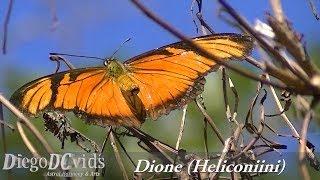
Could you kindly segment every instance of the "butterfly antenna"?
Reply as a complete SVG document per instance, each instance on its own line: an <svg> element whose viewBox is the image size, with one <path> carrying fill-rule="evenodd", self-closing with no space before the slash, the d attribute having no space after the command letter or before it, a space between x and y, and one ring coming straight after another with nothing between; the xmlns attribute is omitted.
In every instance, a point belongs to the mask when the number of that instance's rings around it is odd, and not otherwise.
<svg viewBox="0 0 320 180"><path fill-rule="evenodd" d="M110 59L113 59L116 53L123 47L125 43L129 42L131 39L132 38L128 38L117 48L119 49L115 49L117 50L111 55Z"/></svg>
<svg viewBox="0 0 320 180"><path fill-rule="evenodd" d="M74 57L81 57L85 58L94 59L105 60L105 59L97 57L91 56L77 55L70 54L58 53L48 53L51 55L49 56L60 55Z"/></svg>

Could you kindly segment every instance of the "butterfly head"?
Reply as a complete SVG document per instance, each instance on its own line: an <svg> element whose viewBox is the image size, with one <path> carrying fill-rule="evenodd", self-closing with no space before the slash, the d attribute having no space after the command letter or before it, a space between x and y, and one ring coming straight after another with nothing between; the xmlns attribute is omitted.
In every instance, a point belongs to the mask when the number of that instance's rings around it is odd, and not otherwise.
<svg viewBox="0 0 320 180"><path fill-rule="evenodd" d="M124 73L125 71L124 67L121 62L120 62L114 58L109 58L104 61L104 65L105 65L108 71L109 76L114 77L118 77Z"/></svg>

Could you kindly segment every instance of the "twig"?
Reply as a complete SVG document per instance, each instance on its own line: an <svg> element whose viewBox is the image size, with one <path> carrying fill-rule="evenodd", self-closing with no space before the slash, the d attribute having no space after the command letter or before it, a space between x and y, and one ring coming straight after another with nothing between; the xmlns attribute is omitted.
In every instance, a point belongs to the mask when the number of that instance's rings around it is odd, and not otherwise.
<svg viewBox="0 0 320 180"><path fill-rule="evenodd" d="M47 141L44 138L34 125L31 123L29 119L28 119L14 106L1 94L0 95L0 102L2 102L4 106L6 106L14 115L18 117L25 126L32 132L45 148L48 153L51 154L55 152L53 150Z"/></svg>
<svg viewBox="0 0 320 180"><path fill-rule="evenodd" d="M112 128L110 127L108 127L107 130L106 136L102 145L102 147L99 153L99 157L101 157L103 153L106 146L106 144L109 138ZM96 180L97 177L95 173L95 175L93 179ZM96 167L95 172L98 172L98 168L97 169Z"/></svg>
<svg viewBox="0 0 320 180"><path fill-rule="evenodd" d="M183 114L181 120L179 131L178 138L176 144L176 150L179 150L180 143L182 138L185 125L185 123L187 108L189 106L185 105L183 108Z"/></svg>
<svg viewBox="0 0 320 180"><path fill-rule="evenodd" d="M292 135L294 135L296 137L300 137L299 133L298 132L293 125L289 119L286 115L287 114L284 113L280 114L280 115L285 122L288 126L291 131ZM270 89L273 97L275 101L279 112L283 112L283 110L284 110L278 97L277 96L277 95L274 88L271 86L269 86ZM266 79L270 79L268 74L266 74Z"/></svg>
<svg viewBox="0 0 320 180"><path fill-rule="evenodd" d="M241 152L229 159L227 160L230 162L234 160L239 158L243 154L252 148L255 144L260 138L264 129L265 124L264 123L265 120L264 105L263 105L267 95L266 91L265 90L265 94L262 98L260 102L260 124L258 129L253 129L255 133L255 137L249 142Z"/></svg>
<svg viewBox="0 0 320 180"><path fill-rule="evenodd" d="M28 138L23 129L21 122L17 121L16 126L17 124L17 129L24 143L29 150L32 154L34 157L38 158L42 157L40 155L34 147Z"/></svg>
<svg viewBox="0 0 320 180"><path fill-rule="evenodd" d="M286 71L283 70L283 68L279 68L268 62L269 61L264 60L264 64L258 61L249 55L246 59L246 61L265 72L269 73L272 76L278 79L287 85L295 89L294 91L299 94L313 94L312 89L306 87L304 83L299 79ZM289 62L295 69L305 74L301 67L294 61L293 60ZM307 67L313 67L312 63L309 63L311 65ZM308 64L309 61L304 63Z"/></svg>
<svg viewBox="0 0 320 180"><path fill-rule="evenodd" d="M291 131L291 135L292 133L293 137L296 137L298 141L301 145L301 142L302 144L300 136L298 132L293 125L287 116L286 113L281 113L280 116L288 126ZM315 155L310 148L306 147L306 153L308 157L311 161L314 166L315 169L319 168L317 163L319 163L315 156ZM269 86L270 89L273 97L275 101L279 112L281 112L284 110L280 102L279 98L278 98L274 88L271 86ZM266 75L266 79L269 79L269 77L270 76Z"/></svg>
<svg viewBox="0 0 320 180"><path fill-rule="evenodd" d="M231 118L229 117L231 117L230 112L230 108L228 99L227 90L227 79L225 69L226 68L222 67L222 82L223 94L224 100L225 110L227 117L227 118L229 122Z"/></svg>
<svg viewBox="0 0 320 180"><path fill-rule="evenodd" d="M265 67L264 67L263 63L258 62L258 61L251 56L248 56L246 59L246 61L258 68L264 71Z"/></svg>
<svg viewBox="0 0 320 180"><path fill-rule="evenodd" d="M117 162L122 172L123 177L125 180L129 180L128 176L126 172L126 170L122 161L122 159L116 144L113 131L112 129L109 136L109 138L111 142L110 142L114 152Z"/></svg>
<svg viewBox="0 0 320 180"><path fill-rule="evenodd" d="M297 72L306 77L311 78L315 75L319 75L319 70L315 64L311 61L310 57L307 53L306 49L305 44L302 44L302 40L301 35L294 31L290 24L286 21L282 22L277 19L278 18L267 14L267 20L275 35L274 41L278 44L282 45L293 58L296 61L290 61L288 57L284 52L282 53L284 57L284 58L288 59L293 68L297 70ZM310 82L311 85L318 86L311 82ZM299 66L296 65L299 64Z"/></svg>
<svg viewBox="0 0 320 180"><path fill-rule="evenodd" d="M219 159L219 162L223 162L226 156L229 151L230 147L231 149L231 144L233 141L234 140L233 137L229 137L229 139L228 137L224 143L224 147L222 151L221 155ZM215 179L218 174L219 173L210 173L209 178L211 179L209 180Z"/></svg>
<svg viewBox="0 0 320 180"><path fill-rule="evenodd" d="M229 87L230 88L234 95L235 101L233 112L231 121L234 122L234 121L238 124L237 120L236 122L236 117L238 112L239 100L239 96L237 90L234 85L230 77L228 77Z"/></svg>
<svg viewBox="0 0 320 180"><path fill-rule="evenodd" d="M220 132L218 128L212 119L207 113L198 100L195 100L197 105L197 106L201 112L205 117L205 120L208 121L208 122L212 128L213 130L216 134L221 143L224 144L225 141L224 140L221 133Z"/></svg>
<svg viewBox="0 0 320 180"><path fill-rule="evenodd" d="M218 0L218 1L226 10L240 25L244 27L247 32L248 32L260 43L261 47L271 54L274 57L282 63L286 67L295 75L300 79L307 85L314 88L310 83L310 81L304 76L299 72L294 69L288 61L277 51L273 48L263 39L262 39L256 31L250 27L250 26L234 9L224 0Z"/></svg>
<svg viewBox="0 0 320 180"><path fill-rule="evenodd" d="M173 153L173 154L178 155L178 151L174 148L164 143L159 141L140 130L132 127L126 127L127 130L133 134L133 136L139 139L138 145L147 151L159 157L165 163L167 163L172 164L174 161L171 157L166 154L162 149L164 149L168 150ZM150 149L149 151L145 148L140 145L140 142L142 142Z"/></svg>
<svg viewBox="0 0 320 180"><path fill-rule="evenodd" d="M204 137L204 142L205 152L205 156L208 160L209 153L208 142L208 121L204 120L203 123L204 121L204 133L203 131L204 135L203 133Z"/></svg>
<svg viewBox="0 0 320 180"><path fill-rule="evenodd" d="M1 101L0 103L0 116L1 126L0 124L1 128L1 134L2 138L3 146L4 153L8 152L7 151L6 143L5 132L4 126L6 122L4 120L3 107Z"/></svg>
<svg viewBox="0 0 320 180"><path fill-rule="evenodd" d="M231 149L233 152L233 156L235 153L239 153L238 152L237 148L240 137L241 134L242 136L242 133L244 126L242 123L239 123L237 126L236 130L234 131L232 136L234 137L234 142L233 140Z"/></svg>
<svg viewBox="0 0 320 180"><path fill-rule="evenodd" d="M282 9L281 0L270 0L270 4L274 13L274 14L276 18L279 22L284 22L285 20L284 14Z"/></svg>
<svg viewBox="0 0 320 180"><path fill-rule="evenodd" d="M245 126L246 128L251 134L254 133L254 130L251 129L254 127L252 127L254 123L253 122L253 117L252 119L253 114L253 110L256 103L260 94L261 89L263 84L259 83L257 86L256 93L251 103L250 104L249 109L246 116L245 121Z"/></svg>
<svg viewBox="0 0 320 180"><path fill-rule="evenodd" d="M134 167L136 167L136 165L132 158L131 158L129 154L125 148L123 144L120 140L120 139L116 134L115 137L120 146L124 152L125 154L128 158Z"/></svg>
<svg viewBox="0 0 320 180"><path fill-rule="evenodd" d="M7 152L7 146L5 134L5 130L4 125L6 125L6 123L4 117L3 110L3 106L1 102L0 103L0 120L4 123L1 123L1 137L3 144L3 151L5 155ZM10 168L7 173L8 175L8 179L12 180L10 179L12 179L12 172ZM6 126L10 127L9 125ZM13 128L12 130L14 130Z"/></svg>
<svg viewBox="0 0 320 180"><path fill-rule="evenodd" d="M52 22L51 29L52 31L56 30L57 26L58 26L59 22L57 15L56 6L56 0L49 0L51 13L52 17Z"/></svg>
<svg viewBox="0 0 320 180"><path fill-rule="evenodd" d="M217 64L222 65L244 76L257 81L260 81L266 84L272 84L273 86L281 89L292 90L291 88L279 83L267 81L258 77L252 73L246 70L246 71L235 66L231 64L229 64L217 58L195 43L179 32L174 28L162 20L160 19L144 6L137 0L131 0L131 2L135 4L144 14L162 27L183 41L188 45L195 50L200 54L205 57L210 59L216 62Z"/></svg>
<svg viewBox="0 0 320 180"><path fill-rule="evenodd" d="M320 17L317 11L317 9L315 5L314 4L313 0L307 0L309 3L311 10L313 14L316 19L316 20L320 20Z"/></svg>
<svg viewBox="0 0 320 180"><path fill-rule="evenodd" d="M306 148L307 148L306 143L307 145L307 138L306 140L308 128L310 121L312 117L312 113L310 110L306 115L303 121L303 125L302 126L300 142L301 142L299 148L299 153L300 171L302 177L303 177L302 179L306 180L310 180L310 176L308 172L308 170L306 164L304 160L305 160Z"/></svg>
<svg viewBox="0 0 320 180"><path fill-rule="evenodd" d="M3 54L6 54L7 50L7 41L8 31L8 27L10 19L13 6L13 4L14 0L9 0L9 3L5 18L5 19L3 27L3 36L2 51Z"/></svg>
<svg viewBox="0 0 320 180"><path fill-rule="evenodd" d="M8 123L4 120L3 109L2 103L0 101L0 123L2 135L3 141L5 144L5 131L4 126L5 126L12 130L13 131L16 129L13 127L14 126Z"/></svg>
<svg viewBox="0 0 320 180"><path fill-rule="evenodd" d="M5 128L3 127L6 126L7 127L13 131L16 129L13 127L14 126L2 120L1 119L0 117L0 121L1 127ZM1 104L1 103L0 102L0 104Z"/></svg>
<svg viewBox="0 0 320 180"><path fill-rule="evenodd" d="M215 33L213 29L209 26L203 18L202 14L201 10L202 12L202 0L194 0L192 1L191 10L192 15L194 11L193 8L195 4L195 1L198 7L198 13L197 11L196 16L199 21L201 26L202 34L206 35L208 34L208 30L211 34L214 34ZM197 32L198 32L198 28L199 29L196 22L195 21L194 19L193 21L197 28Z"/></svg>
<svg viewBox="0 0 320 180"><path fill-rule="evenodd" d="M221 7L218 9L217 16L219 18L226 23L232 27L236 28L242 31L242 32L246 32L244 28L242 27L236 22L228 17L224 16L224 13L227 13L225 9L226 8Z"/></svg>

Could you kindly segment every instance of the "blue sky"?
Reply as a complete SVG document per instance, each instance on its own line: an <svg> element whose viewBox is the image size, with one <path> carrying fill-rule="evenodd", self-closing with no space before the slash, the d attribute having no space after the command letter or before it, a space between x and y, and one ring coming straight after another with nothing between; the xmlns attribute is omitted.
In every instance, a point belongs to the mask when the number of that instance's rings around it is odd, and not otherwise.
<svg viewBox="0 0 320 180"><path fill-rule="evenodd" d="M174 37L141 14L129 1L121 0L92 1L85 0L81 1L73 0L66 1L58 0L47 1L33 0L26 1L15 1L11 19L9 26L8 45L8 55L0 55L0 70L9 66L26 69L44 75L52 72L55 66L52 62L48 61L48 52L55 52L80 54L103 57L107 57L128 37L133 39L122 48L120 54L125 58L127 58L172 42L177 41ZM160 0L156 1L142 1L156 13L176 27L182 32L189 36L197 36L190 11L191 0L187 1L181 1ZM312 41L319 40L318 35L320 24L314 19L306 1L296 1L284 0L283 4L285 12L298 31L303 33L306 39ZM266 12L270 11L269 1L244 0L233 0L229 3L238 10L252 23L256 18L263 19ZM237 30L231 28L222 21L216 17L218 5L215 1L204 1L204 6L203 13L209 24L218 32L233 32ZM52 30L52 6L50 3L55 2L58 20L58 24L55 30ZM7 0L0 1L0 22L4 22L4 16L8 2ZM81 60L76 60L75 64L80 64L80 66L89 64L85 58Z"/></svg>

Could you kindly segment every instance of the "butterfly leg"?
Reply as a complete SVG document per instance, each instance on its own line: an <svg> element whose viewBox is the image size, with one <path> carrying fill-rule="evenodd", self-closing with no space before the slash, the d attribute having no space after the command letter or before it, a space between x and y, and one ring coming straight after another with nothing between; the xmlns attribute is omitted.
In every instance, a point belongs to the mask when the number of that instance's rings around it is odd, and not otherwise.
<svg viewBox="0 0 320 180"><path fill-rule="evenodd" d="M48 113L44 113L43 116L45 122L44 126L45 124L46 131L49 131L53 133L61 142L61 149L64 149L64 143L68 136L69 137L71 142L76 142L76 144L84 150L88 152L90 152L90 148L88 148L80 142L88 141L96 152L99 152L100 150L99 146L92 140L85 136L75 129L71 127L69 120L63 114L59 114L55 115L51 112Z"/></svg>
<svg viewBox="0 0 320 180"><path fill-rule="evenodd" d="M152 137L146 133L136 128L130 127L126 127L135 137L139 139L138 145L142 148L150 153L154 154L164 161L166 163L171 163L171 164L175 161L166 153L169 152L174 155L176 155L179 153L178 152L175 148L168 145Z"/></svg>

